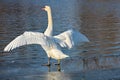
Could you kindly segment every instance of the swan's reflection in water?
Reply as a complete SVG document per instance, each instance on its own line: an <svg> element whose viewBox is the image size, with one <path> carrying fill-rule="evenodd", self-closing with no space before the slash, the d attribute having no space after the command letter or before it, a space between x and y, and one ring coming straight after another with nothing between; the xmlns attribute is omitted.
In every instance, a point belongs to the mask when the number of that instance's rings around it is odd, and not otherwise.
<svg viewBox="0 0 120 80"><path fill-rule="evenodd" d="M43 80L85 80L85 77L83 72L71 72L73 73L69 72L64 72L63 68L62 70L63 64L60 65L55 65L49 66L45 66L48 67L48 72L44 74L45 75L41 77L41 76L38 75L37 77L35 76L32 77L39 79L38 78L38 76L41 80L42 77L45 79ZM53 71L52 68L55 68L56 66L56 70Z"/></svg>
<svg viewBox="0 0 120 80"><path fill-rule="evenodd" d="M85 77L83 73L81 75L80 71L78 74L77 72L71 73L67 72L66 74L66 72L62 72L61 67L60 65L55 66L57 67L57 70L55 72L51 71L50 72L50 67L48 67L49 72L45 74L45 80L85 80Z"/></svg>
<svg viewBox="0 0 120 80"><path fill-rule="evenodd" d="M69 75L67 75L61 72L53 72L46 74L46 79L44 80L71 80Z"/></svg>
<svg viewBox="0 0 120 80"><path fill-rule="evenodd" d="M11 78L8 79L14 79L14 78L22 80L85 80L85 77L83 73L81 72L71 72L73 73L69 72L62 72L62 70L60 70L60 65L58 65L57 64L56 69L55 71L50 70L54 67L55 68L54 66L48 67L48 71L50 72L44 72L46 73L42 72L38 74L32 74L28 75L18 76Z"/></svg>
<svg viewBox="0 0 120 80"><path fill-rule="evenodd" d="M23 76L25 77L21 80L85 80L85 76L84 78L83 74L79 73L71 73L57 72L50 72L40 75L35 75Z"/></svg>

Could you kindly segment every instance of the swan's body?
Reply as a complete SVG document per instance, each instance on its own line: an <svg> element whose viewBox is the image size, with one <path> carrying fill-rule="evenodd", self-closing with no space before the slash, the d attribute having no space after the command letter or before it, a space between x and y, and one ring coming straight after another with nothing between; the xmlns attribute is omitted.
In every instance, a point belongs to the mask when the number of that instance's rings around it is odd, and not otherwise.
<svg viewBox="0 0 120 80"><path fill-rule="evenodd" d="M17 37L7 45L4 49L4 51L8 51L12 50L17 47L19 47L25 45L34 44L38 44L42 46L42 47L45 51L46 52L49 59L52 58L56 59L57 60L63 59L64 58L69 57L69 56L65 54L61 51L60 47L66 47L71 48L75 45L80 43L81 42L89 42L88 38L82 34L75 30L71 29L64 32L58 35L54 36L53 35L53 28L52 21L51 8L49 6L45 6L44 10L47 11L48 17L48 26L45 32L44 33L36 32L27 31L23 33L23 34ZM49 65L49 60L48 63Z"/></svg>

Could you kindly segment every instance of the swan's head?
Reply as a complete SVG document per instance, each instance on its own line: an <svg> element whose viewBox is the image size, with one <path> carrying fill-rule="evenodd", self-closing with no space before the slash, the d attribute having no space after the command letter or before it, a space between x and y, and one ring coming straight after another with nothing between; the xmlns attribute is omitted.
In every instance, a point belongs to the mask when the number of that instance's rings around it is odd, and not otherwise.
<svg viewBox="0 0 120 80"><path fill-rule="evenodd" d="M51 10L50 6L44 6L46 7L42 8L42 10L49 11Z"/></svg>

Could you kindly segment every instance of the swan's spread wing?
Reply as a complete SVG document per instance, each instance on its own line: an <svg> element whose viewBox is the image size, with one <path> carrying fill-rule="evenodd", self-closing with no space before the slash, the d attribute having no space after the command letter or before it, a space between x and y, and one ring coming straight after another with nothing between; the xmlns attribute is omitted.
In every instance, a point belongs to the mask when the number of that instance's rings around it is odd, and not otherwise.
<svg viewBox="0 0 120 80"><path fill-rule="evenodd" d="M55 40L58 44L60 44L61 47L65 47L72 48L73 44L74 45L71 35L72 35L71 31L67 30L69 31L66 31L58 35L54 36Z"/></svg>
<svg viewBox="0 0 120 80"><path fill-rule="evenodd" d="M4 51L9 51L17 47L24 46L22 45L34 44L47 45L48 44L46 40L46 36L42 33L36 32L29 32L27 31L25 32L21 35L17 37L7 45L4 49Z"/></svg>
<svg viewBox="0 0 120 80"><path fill-rule="evenodd" d="M86 36L79 32L75 30L72 29L68 30L56 36L53 37L57 39L55 40L61 45L65 45L60 47L66 47L71 48L75 45L81 44L81 43L85 42L89 42L88 38Z"/></svg>

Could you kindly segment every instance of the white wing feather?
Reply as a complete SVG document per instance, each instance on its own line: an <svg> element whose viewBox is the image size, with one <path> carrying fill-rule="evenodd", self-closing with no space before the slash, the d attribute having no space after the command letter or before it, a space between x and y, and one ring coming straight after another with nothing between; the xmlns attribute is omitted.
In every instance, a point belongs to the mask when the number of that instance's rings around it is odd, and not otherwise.
<svg viewBox="0 0 120 80"><path fill-rule="evenodd" d="M8 51L13 50L13 49L24 45L35 44L45 45L49 45L47 41L46 37L43 33L35 32L29 32L27 31L25 32L21 35L17 37L7 45L4 49L4 51Z"/></svg>
<svg viewBox="0 0 120 80"><path fill-rule="evenodd" d="M68 30L58 35L54 36L54 38L59 39L56 41L60 41L57 43L59 43L61 47L65 47L72 48L72 47L85 42L89 42L88 38L86 36L79 32L75 30L71 29L69 30ZM62 46L63 45L65 46Z"/></svg>

